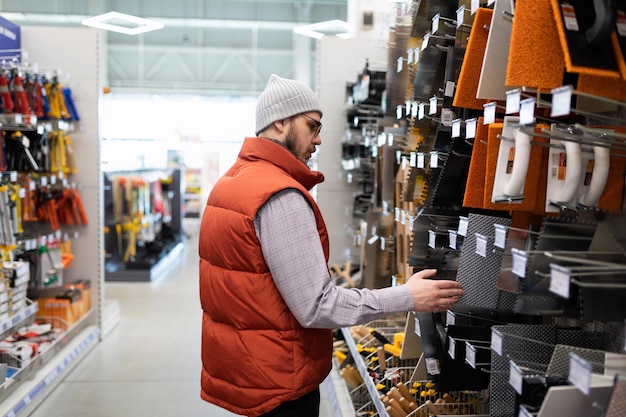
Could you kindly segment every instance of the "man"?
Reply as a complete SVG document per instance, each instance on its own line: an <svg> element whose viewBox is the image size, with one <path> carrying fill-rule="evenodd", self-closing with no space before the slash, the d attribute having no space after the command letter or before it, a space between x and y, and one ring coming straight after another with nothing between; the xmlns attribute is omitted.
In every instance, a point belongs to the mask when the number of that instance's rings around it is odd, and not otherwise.
<svg viewBox="0 0 626 417"><path fill-rule="evenodd" d="M464 292L455 281L423 279L434 276L436 270L424 270L413 275L405 285L376 290L344 288L332 285L328 267L328 237L322 215L309 190L324 179L322 173L311 171L306 162L321 144L322 112L318 98L312 90L299 82L272 75L258 101L256 109L256 136L245 139L236 162L212 189L203 215L199 237L200 271L200 296L203 313L201 397L205 400L238 414L254 417L317 417L319 413L319 386L332 368L332 329L367 322L393 313L411 311L443 311L459 300Z"/></svg>

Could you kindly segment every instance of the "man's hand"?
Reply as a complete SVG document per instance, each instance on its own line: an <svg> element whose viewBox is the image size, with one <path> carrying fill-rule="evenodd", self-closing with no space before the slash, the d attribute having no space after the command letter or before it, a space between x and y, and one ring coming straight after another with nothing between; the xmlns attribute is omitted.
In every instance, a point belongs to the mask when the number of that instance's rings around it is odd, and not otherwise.
<svg viewBox="0 0 626 417"><path fill-rule="evenodd" d="M463 296L464 292L458 282L449 280L437 280L427 279L433 277L436 273L436 269L426 269L418 272L412 275L406 283L410 290L413 298L415 312L439 312L447 310Z"/></svg>

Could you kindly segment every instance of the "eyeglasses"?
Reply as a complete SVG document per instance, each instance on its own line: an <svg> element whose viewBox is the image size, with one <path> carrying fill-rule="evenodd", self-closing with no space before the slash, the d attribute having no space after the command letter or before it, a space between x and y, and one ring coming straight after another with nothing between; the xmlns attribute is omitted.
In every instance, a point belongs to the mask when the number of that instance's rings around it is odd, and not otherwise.
<svg viewBox="0 0 626 417"><path fill-rule="evenodd" d="M322 123L319 121L303 113L300 115L305 117L315 123L313 126L309 125L310 129L311 127L311 132L315 138L316 137L320 134L322 127Z"/></svg>

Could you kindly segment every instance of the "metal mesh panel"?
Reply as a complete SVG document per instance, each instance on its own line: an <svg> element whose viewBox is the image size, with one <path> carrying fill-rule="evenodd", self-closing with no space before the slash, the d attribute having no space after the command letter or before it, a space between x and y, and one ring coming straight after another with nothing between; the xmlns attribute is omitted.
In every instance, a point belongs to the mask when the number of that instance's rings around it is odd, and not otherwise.
<svg viewBox="0 0 626 417"><path fill-rule="evenodd" d="M486 236L494 236L494 224L510 225L510 219L476 214L470 214L467 233L463 244L457 280L465 290L465 294L459 303L493 309L501 309L512 308L512 300L514 304L515 295L498 289L497 284L503 255L501 251L494 251L493 237L489 239L487 249L487 258L476 253L476 233Z"/></svg>
<svg viewBox="0 0 626 417"><path fill-rule="evenodd" d="M622 417L626 415L626 379L620 378L618 377L615 382L614 388L607 408L606 417Z"/></svg>
<svg viewBox="0 0 626 417"><path fill-rule="evenodd" d="M552 358L549 364L547 373L550 375L569 376L570 362L570 352L574 353L591 364L593 373L604 373L604 364L605 352L597 350L594 350L562 345L556 345Z"/></svg>

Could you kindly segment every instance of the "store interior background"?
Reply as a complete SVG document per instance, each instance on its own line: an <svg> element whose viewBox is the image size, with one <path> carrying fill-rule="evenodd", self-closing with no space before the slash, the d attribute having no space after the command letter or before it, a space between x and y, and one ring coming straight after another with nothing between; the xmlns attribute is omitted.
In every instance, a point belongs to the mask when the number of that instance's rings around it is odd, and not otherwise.
<svg viewBox="0 0 626 417"><path fill-rule="evenodd" d="M356 81L368 63L371 69L387 70L388 30L398 3L385 0L326 0L286 1L201 0L173 1L112 0L90 1L56 0L48 3L31 0L2 0L0 4L0 16L22 28L22 61L42 72L57 75L62 84L70 87L82 119L72 137L80 163L78 180L92 221L73 248L77 259L72 268L78 276L92 276L95 331L75 340L73 344L104 340L124 316L118 305L106 292L103 229L102 178L113 172L156 170L180 167L200 181L200 195L194 202L200 214L183 219L184 230L197 233L198 220L212 184L234 161L244 138L253 135L256 99L272 73L302 81L318 92L324 112L322 137L323 145L312 160L312 167L325 173L326 182L314 192L326 219L331 241L331 259L340 264L350 259L353 238L351 210L354 186L347 182L342 167L341 143L346 131L347 85ZM133 36L86 27L81 24L84 18L114 11L161 21L164 29ZM338 20L315 37L298 34L297 27ZM32 410L37 404L28 393L34 384L26 382L17 394L27 393L20 401ZM364 24L363 13L370 17Z"/></svg>

